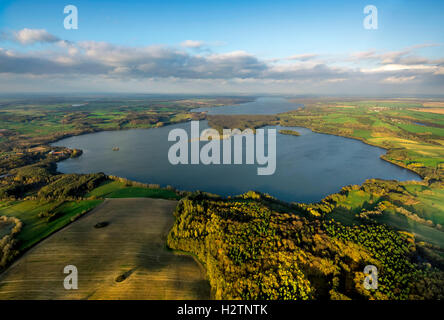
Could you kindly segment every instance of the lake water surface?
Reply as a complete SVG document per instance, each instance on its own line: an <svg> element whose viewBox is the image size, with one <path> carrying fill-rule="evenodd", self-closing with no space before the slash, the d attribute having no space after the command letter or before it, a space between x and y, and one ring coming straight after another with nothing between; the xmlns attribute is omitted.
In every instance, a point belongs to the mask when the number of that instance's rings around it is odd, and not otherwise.
<svg viewBox="0 0 444 320"><path fill-rule="evenodd" d="M230 106L226 106L207 108L196 108L191 111L198 112L206 112L211 115L228 115L233 114L237 115L244 114L262 114L260 115L269 114L275 114L282 113L298 109L304 105L293 103L286 99L278 97L261 97L256 100L251 102Z"/></svg>
<svg viewBox="0 0 444 320"><path fill-rule="evenodd" d="M318 201L327 195L339 191L341 187L351 184L360 184L370 178L405 180L421 180L416 174L387 162L379 158L386 150L364 144L356 140L331 135L315 133L305 128L292 128L276 126L264 127L269 128L297 130L302 135L296 136L277 134L276 138L277 152L277 163L275 175L257 176L257 165L171 165L168 160L168 151L173 142L168 142L168 133L175 128L186 129L190 137L190 122L151 129L136 129L120 131L108 131L67 138L57 142L53 145L82 149L84 154L78 158L66 160L58 163L58 170L64 173L85 173L102 172L146 183L155 183L163 186L170 185L183 190L200 190L225 195L235 195L251 190L265 192L282 200L304 202ZM252 102L239 106L218 107L218 113L226 112L226 108L237 114L251 114L257 105L261 114L279 113L300 107L278 98L265 98L258 101L258 105ZM208 128L207 121L200 121L200 130ZM120 151L112 151L113 146L118 146Z"/></svg>

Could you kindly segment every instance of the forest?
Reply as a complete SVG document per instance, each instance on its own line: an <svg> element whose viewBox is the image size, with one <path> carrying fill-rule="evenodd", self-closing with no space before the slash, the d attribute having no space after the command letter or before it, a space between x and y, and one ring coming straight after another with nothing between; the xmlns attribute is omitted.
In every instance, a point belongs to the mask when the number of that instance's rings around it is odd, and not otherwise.
<svg viewBox="0 0 444 320"><path fill-rule="evenodd" d="M205 265L214 298L219 299L376 299L442 299L444 295L444 276L439 264L424 255L416 246L413 235L395 230L382 224L364 220L358 225L349 226L328 218L312 214L312 208L286 204L263 194L249 192L238 197L226 199L197 192L182 199L175 213L176 221L168 237L168 244L171 248L193 254ZM378 290L367 290L363 288L364 270L365 265L375 265L378 269Z"/></svg>

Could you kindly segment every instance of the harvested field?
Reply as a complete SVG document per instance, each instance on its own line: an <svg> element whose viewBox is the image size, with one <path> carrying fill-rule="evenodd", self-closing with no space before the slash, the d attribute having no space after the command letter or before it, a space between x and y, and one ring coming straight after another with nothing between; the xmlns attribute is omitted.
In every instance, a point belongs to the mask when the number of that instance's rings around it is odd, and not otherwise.
<svg viewBox="0 0 444 320"><path fill-rule="evenodd" d="M427 102L422 104L424 105L422 106L427 107L444 107L444 102Z"/></svg>
<svg viewBox="0 0 444 320"><path fill-rule="evenodd" d="M173 214L177 201L157 199L139 198L135 199L108 199L87 215L42 242L29 251L0 276L0 299L210 299L210 288L203 269L191 256L174 253L166 248L166 236L174 221ZM66 276L62 271L66 265L75 265L78 270L78 290L65 290L63 283Z"/></svg>
<svg viewBox="0 0 444 320"><path fill-rule="evenodd" d="M444 114L444 108L417 108L415 109L410 109L408 110L423 112L429 113Z"/></svg>

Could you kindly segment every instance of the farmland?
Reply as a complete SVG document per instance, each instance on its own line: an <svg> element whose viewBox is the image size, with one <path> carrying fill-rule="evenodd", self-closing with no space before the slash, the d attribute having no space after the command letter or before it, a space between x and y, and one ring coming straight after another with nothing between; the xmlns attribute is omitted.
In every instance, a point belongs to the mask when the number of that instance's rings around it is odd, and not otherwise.
<svg viewBox="0 0 444 320"><path fill-rule="evenodd" d="M91 213L50 237L32 249L0 276L0 299L205 299L210 297L209 285L205 279L205 273L191 256L177 254L167 249L165 243L167 234L174 221L172 213L177 203L175 201L139 198L141 199L109 199ZM79 289L70 291L63 288L63 268L67 265L76 265L79 275ZM106 228L93 228L100 222L107 222Z"/></svg>
<svg viewBox="0 0 444 320"><path fill-rule="evenodd" d="M249 101L249 98L176 98L135 97L129 98L108 98L102 97L72 98L46 97L48 98L18 99L5 100L0 106L0 173L7 173L8 170L48 158L48 153L52 148L48 147L49 143L69 136L106 130L120 130L132 128L150 128L183 121L201 118L199 114L190 113L191 109L201 107L221 106L227 104L234 104ZM52 161L61 157L52 157ZM71 153L65 150L66 154Z"/></svg>
<svg viewBox="0 0 444 320"><path fill-rule="evenodd" d="M49 143L64 137L105 130L122 130L130 128L150 128L201 117L201 115L190 113L192 108L217 106L248 101L248 98L191 98L177 97L163 98L142 96L129 98L121 97L52 97L14 98L3 99L0 109L0 217L18 220L23 227L11 234L11 221L2 222L0 226L0 272L24 252L50 235L83 215L98 205L106 198L146 197L168 199L177 199L181 197L172 189L162 189L157 186L138 184L118 178L111 179L102 174L83 175L61 174L56 170L56 162L67 158L80 156L83 151L49 146Z"/></svg>
<svg viewBox="0 0 444 320"><path fill-rule="evenodd" d="M306 107L293 112L282 114L279 118L281 125L296 126L304 126L318 132L333 134L358 139L366 143L387 149L387 154L383 156L383 159L416 172L424 178L438 179L444 175L444 114L423 112L431 109L423 105L424 101L412 100L345 100L347 101L329 99L307 100L299 99L294 102L304 103Z"/></svg>
<svg viewBox="0 0 444 320"><path fill-rule="evenodd" d="M440 248L444 248L444 231L442 227L444 216L444 188L442 183L444 176L444 115L439 113L428 113L437 109L444 110L441 102L426 102L412 99L400 100L354 100L314 99L312 100L298 100L294 102L304 103L306 108L279 115L279 120L282 125L307 127L318 132L333 134L357 139L369 144L387 149L387 153L382 158L397 165L410 169L423 177L423 182L385 182L378 180L367 181L364 185L342 190L334 201L335 205L331 212L327 209L329 217L350 225L362 223L362 216L368 217L399 230L405 230L415 235L417 240L432 244ZM327 197L326 202L335 197Z"/></svg>
<svg viewBox="0 0 444 320"><path fill-rule="evenodd" d="M208 279L215 298L284 299L346 299L350 298L381 299L442 298L444 259L444 146L444 121L441 102L413 100L297 99L306 107L276 115L210 115L189 113L193 107L239 102L243 99L190 99L169 101L93 101L83 104L52 102L36 105L24 102L3 104L0 110L1 136L0 231L0 258L4 272L0 276L0 298L146 299L201 298L210 297ZM352 138L387 149L382 159L418 173L424 180L403 182L372 179L360 185L346 186L317 203L286 203L255 192L228 199L145 184L103 174L60 174L54 165L57 161L81 155L82 151L49 146L49 142L66 136L98 131L160 126L180 121L207 118L212 128L257 128L267 125L306 127L318 132ZM16 278L29 272L29 265L47 272L39 278L50 291L63 276L60 265L71 263L66 250L75 252L81 270L88 270L83 291L72 294L57 288L52 296L34 287L32 282L20 281ZM370 295L358 287L362 264L373 263L386 270L381 291ZM191 256L177 254L166 249L167 241L169 247L198 258L206 270L207 277ZM56 265L48 263L50 251L55 252ZM153 238L144 232L143 226L151 228ZM112 248L129 254L112 255ZM295 131L282 130L300 140ZM174 221L172 214L179 199ZM142 282L151 285L143 290ZM252 269L257 276L249 277ZM261 260L265 268L256 263Z"/></svg>
<svg viewBox="0 0 444 320"><path fill-rule="evenodd" d="M102 202L102 200L100 200L67 201L57 208L57 214L60 218L48 221L39 217L39 213L43 212L53 205L51 202L33 200L28 201L20 201L2 202L0 209L0 216L13 217L18 217L24 223L24 227L17 237L20 244L18 250L25 250L54 232L69 223L82 214L87 212Z"/></svg>

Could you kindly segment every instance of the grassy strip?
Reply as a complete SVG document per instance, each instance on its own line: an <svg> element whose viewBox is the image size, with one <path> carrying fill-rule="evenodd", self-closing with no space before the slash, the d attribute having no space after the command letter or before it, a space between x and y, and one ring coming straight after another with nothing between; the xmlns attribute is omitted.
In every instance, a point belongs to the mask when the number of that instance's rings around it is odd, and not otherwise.
<svg viewBox="0 0 444 320"><path fill-rule="evenodd" d="M292 135L296 136L300 136L300 133L294 130L279 130L280 135L281 134Z"/></svg>
<svg viewBox="0 0 444 320"><path fill-rule="evenodd" d="M79 216L89 211L102 202L102 200L92 200L70 201L66 202L59 207L56 212L56 219L49 221L46 219L38 217L39 213L45 211L51 206L51 202L31 200L25 201L16 201L3 204L0 210L0 215L11 216L19 218L24 224L22 231L18 234L17 239L19 242L18 250L25 250L48 236L54 232L62 228Z"/></svg>
<svg viewBox="0 0 444 320"><path fill-rule="evenodd" d="M102 185L88 193L85 197L108 198L136 198L143 197L152 198L171 199L176 200L181 198L177 195L175 191L171 190L156 188L149 188L134 186L127 186L125 183L117 181L105 181Z"/></svg>

